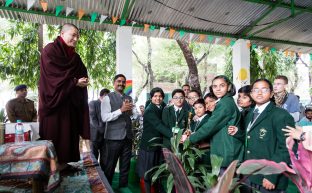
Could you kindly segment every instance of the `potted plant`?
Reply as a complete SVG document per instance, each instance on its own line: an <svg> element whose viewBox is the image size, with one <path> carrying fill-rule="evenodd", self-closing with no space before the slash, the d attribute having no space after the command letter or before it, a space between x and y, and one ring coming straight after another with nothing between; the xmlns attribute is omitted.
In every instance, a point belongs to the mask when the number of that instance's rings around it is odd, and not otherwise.
<svg viewBox="0 0 312 193"><path fill-rule="evenodd" d="M157 179L161 178L166 180L165 186L166 192L171 192L175 184L174 180L176 176L183 177L185 174L185 178L189 182L184 184L190 184L193 188L194 192L199 192L203 192L216 186L218 182L218 175L220 171L221 165L223 158L213 155L211 157L211 166L206 165L203 163L198 163L198 160L204 155L204 151L195 147L190 144L188 140L181 144L180 143L183 131L181 129L178 133L171 138L171 151L164 148L163 151L166 158L170 151L170 153L175 160L181 164L179 168L183 168L183 172L178 174L170 168L170 163L174 163L171 161L167 162L155 167L147 172L152 172L152 180L153 184ZM182 188L182 186L176 187L176 193L177 192L193 192L189 190L183 191L177 191L177 189ZM155 144L155 146L163 146L160 144ZM172 165L177 166L177 163Z"/></svg>

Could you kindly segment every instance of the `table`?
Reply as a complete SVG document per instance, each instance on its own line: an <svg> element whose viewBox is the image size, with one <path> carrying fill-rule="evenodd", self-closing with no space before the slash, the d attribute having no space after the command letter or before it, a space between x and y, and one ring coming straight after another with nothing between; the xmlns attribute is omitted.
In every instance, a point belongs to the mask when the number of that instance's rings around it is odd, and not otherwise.
<svg viewBox="0 0 312 193"><path fill-rule="evenodd" d="M39 139L40 138L39 133L39 122L23 122L24 130L24 134L26 141L35 141ZM14 142L15 136L15 127L16 123L6 123L5 126L4 143Z"/></svg>
<svg viewBox="0 0 312 193"><path fill-rule="evenodd" d="M57 187L60 182L60 175L57 169L57 159L55 149L51 141L43 140L38 141L26 142L15 144L17 143L7 143L0 146L0 179L24 179L31 178L33 183L32 186L34 192L50 191Z"/></svg>

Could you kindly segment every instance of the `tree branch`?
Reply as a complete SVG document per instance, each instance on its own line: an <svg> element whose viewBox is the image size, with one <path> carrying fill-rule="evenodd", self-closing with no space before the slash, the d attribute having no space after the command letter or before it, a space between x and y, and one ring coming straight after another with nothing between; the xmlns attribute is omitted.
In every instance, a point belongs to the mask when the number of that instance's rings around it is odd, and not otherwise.
<svg viewBox="0 0 312 193"><path fill-rule="evenodd" d="M139 97L141 93L148 84L149 83L149 79L148 78L150 74L148 70L147 65L142 62L139 58L137 54L133 49L132 52L135 56L138 62L142 67L143 69L146 73L146 79L143 85L141 86L140 86L135 95L134 103L136 103L137 102Z"/></svg>
<svg viewBox="0 0 312 193"><path fill-rule="evenodd" d="M209 44L208 51L202 55L203 56L199 59L197 60L196 58L196 65L197 65L203 61L207 56L208 58L208 56L210 52L211 46L213 44Z"/></svg>
<svg viewBox="0 0 312 193"><path fill-rule="evenodd" d="M148 78L147 79L146 77L145 83L141 86L140 86L135 95L134 104L138 101L139 96L144 89L147 85L149 81L148 82ZM148 75L147 73L147 78L148 76Z"/></svg>
<svg viewBox="0 0 312 193"><path fill-rule="evenodd" d="M302 58L300 58L300 59L303 65L304 63L305 67L309 68L308 64L304 62Z"/></svg>
<svg viewBox="0 0 312 193"><path fill-rule="evenodd" d="M139 64L143 67L146 66L144 64L139 58L137 54L133 49L132 52L135 56Z"/></svg>

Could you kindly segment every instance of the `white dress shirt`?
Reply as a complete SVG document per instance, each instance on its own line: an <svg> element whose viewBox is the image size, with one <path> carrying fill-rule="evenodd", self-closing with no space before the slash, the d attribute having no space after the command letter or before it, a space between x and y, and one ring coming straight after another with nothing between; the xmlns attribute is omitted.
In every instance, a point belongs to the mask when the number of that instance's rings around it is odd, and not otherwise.
<svg viewBox="0 0 312 193"><path fill-rule="evenodd" d="M107 122L117 120L120 115L122 114L121 109L118 109L112 112L111 111L110 99L109 96L105 96L101 103L101 114L102 120L103 122Z"/></svg>

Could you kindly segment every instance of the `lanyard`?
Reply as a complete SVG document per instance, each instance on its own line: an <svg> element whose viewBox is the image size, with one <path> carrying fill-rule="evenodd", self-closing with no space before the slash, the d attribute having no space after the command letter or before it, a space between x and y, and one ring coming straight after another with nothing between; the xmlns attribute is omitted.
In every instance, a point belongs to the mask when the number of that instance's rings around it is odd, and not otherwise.
<svg viewBox="0 0 312 193"><path fill-rule="evenodd" d="M178 125L178 121L179 111L181 110L177 110L176 112L175 110L175 117L176 127Z"/></svg>

